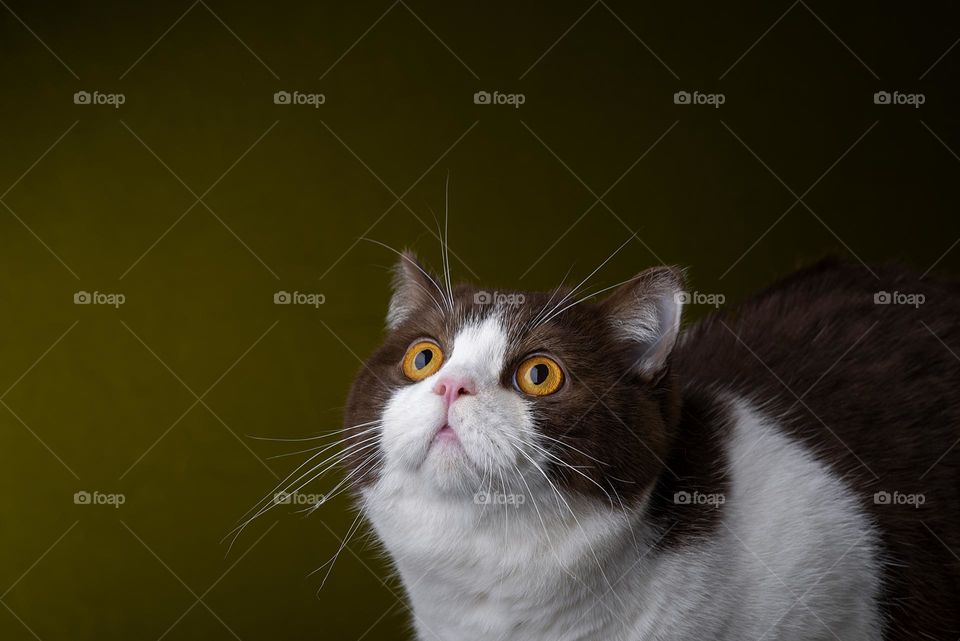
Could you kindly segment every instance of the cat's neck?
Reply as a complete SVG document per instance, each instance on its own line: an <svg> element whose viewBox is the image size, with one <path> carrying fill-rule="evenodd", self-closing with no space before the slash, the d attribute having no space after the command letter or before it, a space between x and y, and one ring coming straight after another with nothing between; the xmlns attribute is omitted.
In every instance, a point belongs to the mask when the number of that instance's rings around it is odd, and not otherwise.
<svg viewBox="0 0 960 641"><path fill-rule="evenodd" d="M390 520L372 518L379 535L389 549L409 595L422 638L508 638L510 622L523 621L540 632L540 638L561 638L571 627L588 625L595 629L598 620L610 621L604 625L621 625L610 617L586 617L585 612L601 614L609 605L638 592L637 577L653 577L657 555L651 552L659 534L645 525L639 510L582 503L570 498L548 504L514 506L488 505L486 510L457 510L447 503L397 496L390 506ZM613 627L601 638L615 638ZM507 626L500 635L492 630L500 625Z"/></svg>

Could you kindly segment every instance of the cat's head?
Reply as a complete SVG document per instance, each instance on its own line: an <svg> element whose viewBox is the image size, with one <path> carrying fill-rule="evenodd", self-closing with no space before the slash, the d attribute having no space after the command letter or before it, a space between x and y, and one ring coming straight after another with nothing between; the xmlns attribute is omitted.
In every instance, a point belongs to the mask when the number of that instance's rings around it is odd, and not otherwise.
<svg viewBox="0 0 960 641"><path fill-rule="evenodd" d="M650 269L618 287L606 299L579 299L567 288L550 292L486 291L470 285L452 286L429 273L411 254L404 254L395 268L392 298L387 315L388 336L357 374L347 405L348 467L355 485L364 493L424 493L469 502L485 491L544 494L552 500L554 488L581 496L626 501L645 494L661 471L677 410L669 363L680 330L682 274L668 267Z"/></svg>

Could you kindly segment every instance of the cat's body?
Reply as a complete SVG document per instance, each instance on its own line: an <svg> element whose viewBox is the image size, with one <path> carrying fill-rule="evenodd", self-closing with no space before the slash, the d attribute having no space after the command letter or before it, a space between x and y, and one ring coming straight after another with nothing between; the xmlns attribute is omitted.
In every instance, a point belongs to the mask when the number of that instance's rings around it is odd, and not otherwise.
<svg viewBox="0 0 960 641"><path fill-rule="evenodd" d="M411 602L417 634L422 640L615 641L711 639L737 641L956 639L960 634L960 447L960 379L960 343L960 287L894 270L880 271L878 280L861 267L827 262L799 273L738 307L680 333L677 273L661 269L628 284L603 303L583 303L547 316L557 299L529 293L523 306L478 303L473 288L441 289L408 258L401 264L390 318L391 336L358 377L348 405L348 425L375 422L376 461L356 454L351 460L362 508L396 564ZM565 383L549 396L524 395L516 379L530 354L548 353L562 368ZM441 369L423 381L407 381L397 365L410 343L426 335L443 350ZM878 290L925 295L922 307L874 303ZM437 430L448 425L457 434L446 439Z"/></svg>

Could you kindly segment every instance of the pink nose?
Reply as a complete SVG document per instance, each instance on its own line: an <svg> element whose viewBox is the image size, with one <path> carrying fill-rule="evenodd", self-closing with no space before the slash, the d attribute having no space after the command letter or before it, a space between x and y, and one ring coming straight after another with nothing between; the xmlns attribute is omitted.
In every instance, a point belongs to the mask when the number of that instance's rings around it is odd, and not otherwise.
<svg viewBox="0 0 960 641"><path fill-rule="evenodd" d="M470 378L457 376L446 376L437 381L433 389L434 393L444 398L445 404L448 407L461 396L466 395L472 395L476 393L476 385Z"/></svg>

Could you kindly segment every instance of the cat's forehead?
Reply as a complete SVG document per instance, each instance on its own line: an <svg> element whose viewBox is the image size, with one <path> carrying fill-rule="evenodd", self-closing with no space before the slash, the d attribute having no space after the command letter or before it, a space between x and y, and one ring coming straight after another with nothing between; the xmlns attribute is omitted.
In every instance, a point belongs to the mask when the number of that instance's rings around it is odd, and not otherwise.
<svg viewBox="0 0 960 641"><path fill-rule="evenodd" d="M484 288L462 284L454 290L453 309L444 315L448 336L452 337L462 333L474 339L475 328L482 327L487 328L488 335L497 326L508 342L514 342L531 333L548 334L551 325L547 322L553 312L557 311L565 305L565 291L545 292Z"/></svg>
<svg viewBox="0 0 960 641"><path fill-rule="evenodd" d="M459 371L473 375L483 374L485 378L497 379L503 364L511 350L511 342L501 317L496 314L490 314L482 318L476 318L463 324L451 341L452 352L451 357L445 366L448 370Z"/></svg>
<svg viewBox="0 0 960 641"><path fill-rule="evenodd" d="M501 289L463 284L454 289L454 300L462 305L469 306L476 310L494 310L507 317L523 320L530 320L542 311L557 309L562 306L560 302L572 302L571 289L565 287L546 291L535 291L515 289Z"/></svg>

